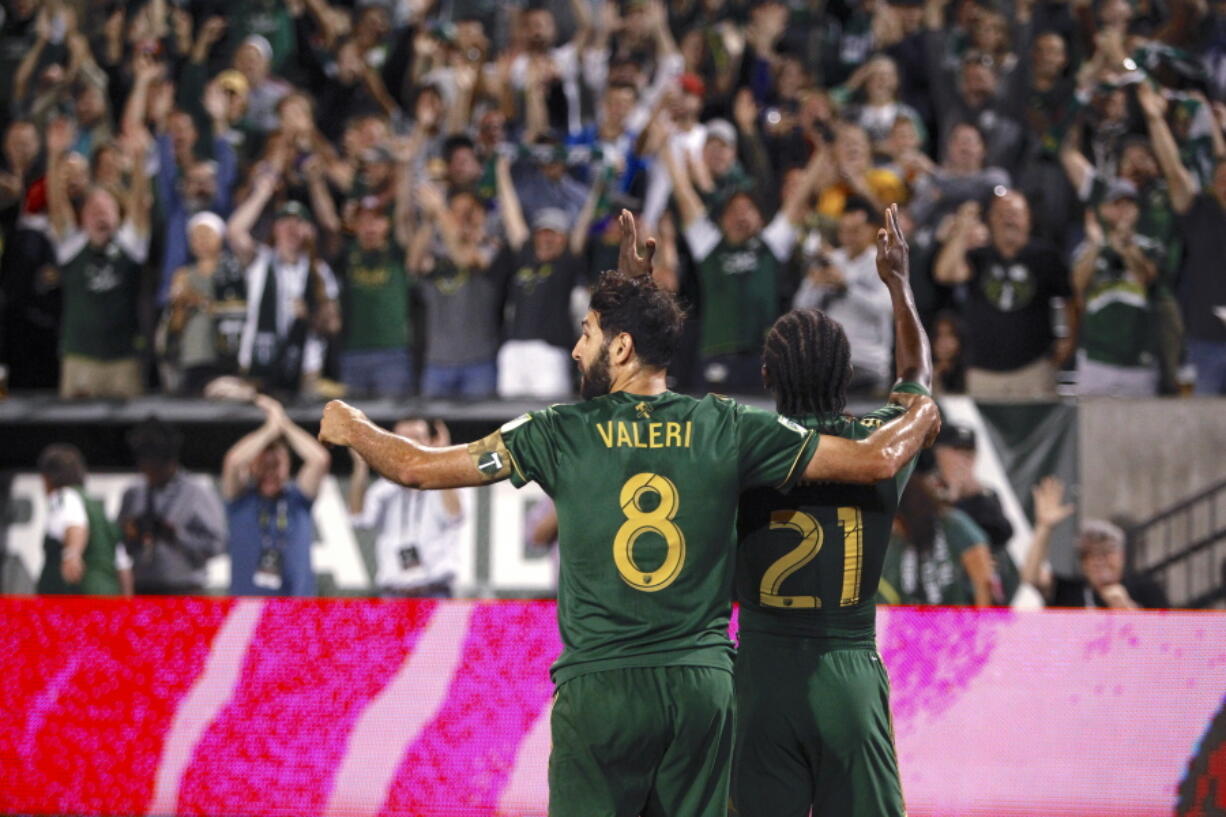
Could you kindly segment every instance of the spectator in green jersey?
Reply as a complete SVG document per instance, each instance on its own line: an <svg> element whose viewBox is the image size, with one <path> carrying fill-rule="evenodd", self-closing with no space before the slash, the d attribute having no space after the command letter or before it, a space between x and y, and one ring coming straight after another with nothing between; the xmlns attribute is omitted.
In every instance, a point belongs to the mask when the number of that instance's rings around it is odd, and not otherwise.
<svg viewBox="0 0 1226 817"><path fill-rule="evenodd" d="M62 363L60 397L134 397L143 390L138 350L140 344L138 296L149 245L152 197L145 171L145 148L149 136L142 131L130 135L126 144L132 175L123 205L115 191L100 187L91 187L82 206L79 223L70 201L62 166L72 138L72 127L66 119L56 119L48 130L48 206L53 240L64 289L64 309L61 330Z"/></svg>

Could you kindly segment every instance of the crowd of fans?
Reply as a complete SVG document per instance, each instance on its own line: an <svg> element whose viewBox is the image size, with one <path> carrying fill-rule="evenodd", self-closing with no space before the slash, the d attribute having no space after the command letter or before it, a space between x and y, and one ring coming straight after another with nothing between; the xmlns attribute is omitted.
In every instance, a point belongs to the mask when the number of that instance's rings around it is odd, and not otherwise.
<svg viewBox="0 0 1226 817"><path fill-rule="evenodd" d="M744 393L760 390L759 352L765 328L790 305L820 307L836 317L851 337L858 392L881 392L891 372L890 303L873 275L874 236L884 206L898 201L911 245L913 287L933 337L940 390L991 399L1051 397L1061 376L1085 395L1226 392L1226 139L1226 9L1219 0L676 0L572 0L544 5L463 0L5 0L0 39L2 358L12 389L57 388L63 397L130 396L149 391L212 396L298 396L561 397L572 393L571 348L589 276L616 263L617 212L625 206L660 243L655 276L682 295L691 316L685 355L672 367L676 388Z"/></svg>

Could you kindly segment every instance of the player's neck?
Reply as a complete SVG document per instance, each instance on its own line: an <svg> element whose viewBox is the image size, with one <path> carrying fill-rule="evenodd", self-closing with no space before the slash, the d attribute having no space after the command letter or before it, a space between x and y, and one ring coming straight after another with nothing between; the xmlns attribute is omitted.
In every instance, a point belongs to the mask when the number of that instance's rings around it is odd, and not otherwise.
<svg viewBox="0 0 1226 817"><path fill-rule="evenodd" d="M632 394L648 396L662 393L667 390L666 370L640 367L636 367L616 374L610 388L610 393L625 392Z"/></svg>

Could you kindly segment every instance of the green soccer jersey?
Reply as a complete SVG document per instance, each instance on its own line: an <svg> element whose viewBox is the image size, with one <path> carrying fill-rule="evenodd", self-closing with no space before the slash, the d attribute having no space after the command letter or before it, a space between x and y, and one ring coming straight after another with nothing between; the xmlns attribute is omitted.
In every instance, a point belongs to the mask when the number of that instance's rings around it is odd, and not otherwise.
<svg viewBox="0 0 1226 817"><path fill-rule="evenodd" d="M731 669L732 648L728 636L737 496L745 489L766 486L786 490L802 471L817 446L817 434L776 415L712 395L699 399L667 392L648 397L618 392L578 404L562 405L525 415L503 426L502 437L512 459L511 481L518 487L535 480L554 499L558 514L560 565L558 616L564 651L551 670L556 684L585 673L614 668L685 665Z"/></svg>
<svg viewBox="0 0 1226 817"><path fill-rule="evenodd" d="M56 254L63 281L64 303L61 336L62 353L102 360L111 360L133 356L136 352L139 338L138 301L141 266L146 259L149 238L139 236L129 222L124 224L110 242L101 248L91 245L82 229L56 242Z"/></svg>
<svg viewBox="0 0 1226 817"><path fill-rule="evenodd" d="M348 248L343 258L343 275L346 287L344 301L345 350L405 349L410 339L409 286L403 263L403 253L397 245L389 242L387 247L371 251L362 250L355 240Z"/></svg>
<svg viewBox="0 0 1226 817"><path fill-rule="evenodd" d="M738 525L739 543L735 593L741 606L740 632L747 634L759 633L870 645L875 641L875 596L899 499L914 466L914 460L891 479L868 485L828 483L803 484L785 495L767 488L748 492L741 499ZM861 440L885 423L906 413L903 407L891 404L858 419L842 415L800 418L797 422L819 433ZM895 391L927 395L927 390L915 383L901 383Z"/></svg>

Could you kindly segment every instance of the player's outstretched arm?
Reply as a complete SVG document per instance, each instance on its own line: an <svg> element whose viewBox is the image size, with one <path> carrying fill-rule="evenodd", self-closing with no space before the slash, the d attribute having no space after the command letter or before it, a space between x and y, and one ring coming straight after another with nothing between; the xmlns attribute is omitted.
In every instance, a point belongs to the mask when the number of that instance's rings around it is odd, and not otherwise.
<svg viewBox="0 0 1226 817"><path fill-rule="evenodd" d="M907 407L906 413L896 420L884 425L865 440L852 440L830 435L821 435L818 447L805 469L803 479L807 481L828 481L869 484L892 478L924 447L931 444L940 428L940 416L935 400L926 396L894 393L890 399Z"/></svg>
<svg viewBox="0 0 1226 817"><path fill-rule="evenodd" d="M325 405L319 438L322 443L351 447L375 470L390 480L405 486L422 489L442 489L483 485L507 478L511 472L511 458L499 431L471 444L440 447L426 447L382 429L371 422L361 411L338 400L334 400Z"/></svg>
<svg viewBox="0 0 1226 817"><path fill-rule="evenodd" d="M909 248L899 222L898 207L896 203L885 210L885 227L878 231L876 265L879 276L890 292L893 309L895 344L896 376L898 382L914 382L931 389L932 369L929 340L918 315L909 279Z"/></svg>

